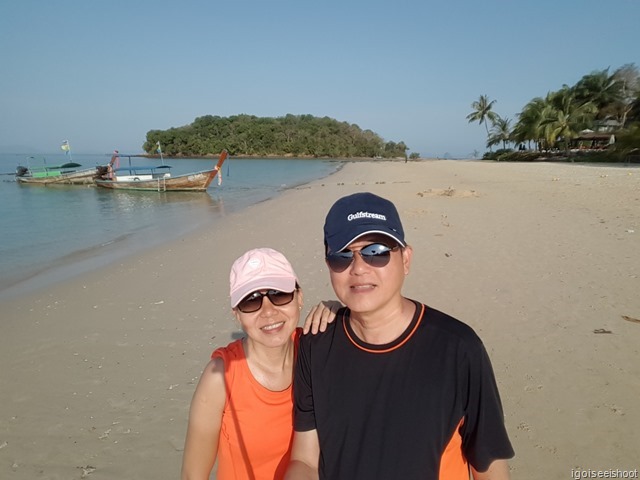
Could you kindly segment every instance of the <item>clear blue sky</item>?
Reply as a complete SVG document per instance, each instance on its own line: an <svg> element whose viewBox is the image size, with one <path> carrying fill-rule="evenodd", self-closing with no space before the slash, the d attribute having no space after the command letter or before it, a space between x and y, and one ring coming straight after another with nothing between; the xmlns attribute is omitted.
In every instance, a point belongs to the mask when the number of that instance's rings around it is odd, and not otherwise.
<svg viewBox="0 0 640 480"><path fill-rule="evenodd" d="M193 1L136 0L82 1L7 0L0 3L0 151L30 148L42 152L59 151L60 142L68 138L75 153L105 153L115 149L139 153L148 131L190 124L197 116L248 114L276 117L289 113L327 116L375 131L386 140L402 141L424 156L465 156L476 150L485 151L485 127L466 122L471 103L484 93L497 101L493 109L503 117L513 118L531 98L573 83L592 71L610 67L612 71L628 62L640 66L638 34L640 0L460 0L438 1L261 0Z"/></svg>

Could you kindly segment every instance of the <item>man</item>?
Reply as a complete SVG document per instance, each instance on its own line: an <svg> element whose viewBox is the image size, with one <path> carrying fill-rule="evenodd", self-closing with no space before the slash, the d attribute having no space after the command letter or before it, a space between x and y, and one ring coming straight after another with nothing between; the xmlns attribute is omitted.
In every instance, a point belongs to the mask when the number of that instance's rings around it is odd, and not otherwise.
<svg viewBox="0 0 640 480"><path fill-rule="evenodd" d="M339 199L330 209L324 227L326 261L335 293L345 306L323 335L306 336L301 339L294 380L295 430L291 464L286 479L316 478L358 480L429 479L468 480L471 471L475 480L509 479L507 460L514 455L504 425L502 409L490 361L482 343L471 328L456 319L402 295L402 285L411 265L412 249L405 241L403 228L396 208L390 201L369 193L359 193Z"/></svg>

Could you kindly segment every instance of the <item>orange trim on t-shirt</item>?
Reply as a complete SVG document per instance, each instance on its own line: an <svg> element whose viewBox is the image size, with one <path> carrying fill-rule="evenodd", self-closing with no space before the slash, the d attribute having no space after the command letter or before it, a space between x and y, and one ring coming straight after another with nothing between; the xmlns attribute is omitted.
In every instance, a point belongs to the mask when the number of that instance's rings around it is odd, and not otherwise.
<svg viewBox="0 0 640 480"><path fill-rule="evenodd" d="M369 349L357 343L354 338L350 335L346 325L346 321L343 321L343 328L347 337L353 345L360 349L369 353L386 353L390 352L399 348L403 345L411 338L418 328L422 321L425 311L425 304L420 304L421 309L418 320L415 323L415 324L411 330L401 342L386 349Z"/></svg>
<svg viewBox="0 0 640 480"><path fill-rule="evenodd" d="M444 480L469 480L470 476L469 465L462 452L462 439L460 430L464 422L464 418L462 418L455 429L451 438L442 454L438 478Z"/></svg>

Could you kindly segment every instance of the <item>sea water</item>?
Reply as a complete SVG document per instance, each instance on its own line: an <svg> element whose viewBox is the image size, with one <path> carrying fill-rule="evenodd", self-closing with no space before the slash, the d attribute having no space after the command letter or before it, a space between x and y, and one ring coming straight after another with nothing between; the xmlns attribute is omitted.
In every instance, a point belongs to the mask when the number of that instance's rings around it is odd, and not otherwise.
<svg viewBox="0 0 640 480"><path fill-rule="evenodd" d="M0 154L0 298L63 279L82 271L104 265L119 257L137 252L180 237L195 229L215 222L227 214L273 197L283 190L295 187L329 175L340 167L340 162L320 160L276 159L244 159L228 158L222 168L221 185L216 178L205 192L140 192L116 191L90 186L47 186L18 184L13 174L17 165L59 165L70 160L65 154L38 155ZM172 175L211 169L214 159L156 159L132 158L135 165L172 165ZM73 155L71 159L86 168L107 164L109 155ZM121 158L121 167L128 161Z"/></svg>

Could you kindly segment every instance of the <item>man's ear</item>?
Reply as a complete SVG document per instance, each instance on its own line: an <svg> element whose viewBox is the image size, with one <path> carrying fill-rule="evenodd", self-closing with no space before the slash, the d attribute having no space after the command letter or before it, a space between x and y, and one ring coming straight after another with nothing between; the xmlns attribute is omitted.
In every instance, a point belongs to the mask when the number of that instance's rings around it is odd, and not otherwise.
<svg viewBox="0 0 640 480"><path fill-rule="evenodd" d="M411 261L412 261L413 250L411 246L409 245L408 245L402 249L402 255L405 275L408 275L410 270Z"/></svg>

